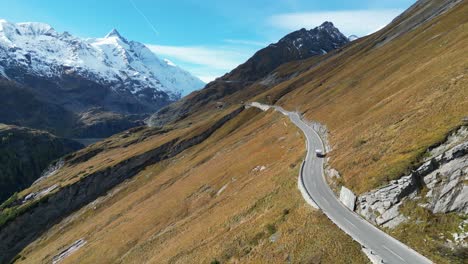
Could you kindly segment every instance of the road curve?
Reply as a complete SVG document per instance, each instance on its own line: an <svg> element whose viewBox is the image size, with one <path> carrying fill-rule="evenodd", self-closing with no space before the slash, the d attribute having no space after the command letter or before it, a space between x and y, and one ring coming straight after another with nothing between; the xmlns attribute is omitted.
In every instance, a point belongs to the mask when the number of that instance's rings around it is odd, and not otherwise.
<svg viewBox="0 0 468 264"><path fill-rule="evenodd" d="M314 202L336 225L364 247L370 250L373 254L377 254L385 263L395 264L400 263L415 264L432 262L407 246L374 226L355 213L350 210L341 203L332 191L325 179L323 168L324 159L316 157L314 153L314 149L323 149L324 145L318 134L308 125L303 121L298 113L286 111L280 107L273 106L276 110L289 117L292 122L300 129L302 130L306 138L307 152L300 177L307 192L310 197ZM251 102L250 106L259 108L265 111L269 106Z"/></svg>

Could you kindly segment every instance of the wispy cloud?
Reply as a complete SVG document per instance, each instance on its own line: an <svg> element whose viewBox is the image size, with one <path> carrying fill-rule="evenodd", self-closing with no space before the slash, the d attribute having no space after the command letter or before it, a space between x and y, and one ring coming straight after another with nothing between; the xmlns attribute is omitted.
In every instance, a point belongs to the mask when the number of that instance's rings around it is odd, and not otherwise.
<svg viewBox="0 0 468 264"><path fill-rule="evenodd" d="M249 46L266 47L268 44L266 42L256 41L248 40L230 39L225 39L224 42L232 44L236 44Z"/></svg>
<svg viewBox="0 0 468 264"><path fill-rule="evenodd" d="M350 10L336 11L314 12L286 13L271 16L268 20L268 24L281 29L290 31L305 27L306 28L312 28L319 25L325 21L332 21L344 34L348 35L355 34L361 36L367 35L380 29L390 22L404 10L398 9L381 9L379 10Z"/></svg>
<svg viewBox="0 0 468 264"><path fill-rule="evenodd" d="M174 62L181 67L189 71L204 81L208 82L230 71L240 64L244 62L258 50L268 45L266 42L244 39L224 39L222 45L178 46L145 44L148 48L161 58L167 58ZM403 11L399 9L382 9L380 10L360 10L317 12L284 13L271 16L267 19L267 28L273 29L276 35L280 37L285 34L303 27L308 28L312 28L321 24L325 21L331 21L346 35L355 34L359 36L363 36L371 33L381 28Z"/></svg>
<svg viewBox="0 0 468 264"><path fill-rule="evenodd" d="M155 45L147 44L146 46L152 51L157 54L165 56L169 56L177 59L191 63L200 65L213 67L227 70L232 68L239 64L239 57L244 55L242 53L235 50L230 50L222 48L216 47L192 46L175 46Z"/></svg>
<svg viewBox="0 0 468 264"><path fill-rule="evenodd" d="M168 58L176 63L176 64L189 71L204 81L208 82L218 77L231 70L249 58L256 50L256 48L251 49L234 46L175 46L159 45L145 44L149 49L161 58Z"/></svg>

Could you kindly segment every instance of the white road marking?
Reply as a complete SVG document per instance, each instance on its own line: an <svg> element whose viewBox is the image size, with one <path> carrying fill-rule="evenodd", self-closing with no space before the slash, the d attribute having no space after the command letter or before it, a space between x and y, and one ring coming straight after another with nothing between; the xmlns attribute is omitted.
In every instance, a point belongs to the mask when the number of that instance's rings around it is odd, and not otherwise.
<svg viewBox="0 0 468 264"><path fill-rule="evenodd" d="M390 252L394 255L401 259L404 263L406 263L404 259L399 255L384 245L381 246Z"/></svg>
<svg viewBox="0 0 468 264"><path fill-rule="evenodd" d="M355 228L357 229L357 228L351 221L346 218L344 219Z"/></svg>

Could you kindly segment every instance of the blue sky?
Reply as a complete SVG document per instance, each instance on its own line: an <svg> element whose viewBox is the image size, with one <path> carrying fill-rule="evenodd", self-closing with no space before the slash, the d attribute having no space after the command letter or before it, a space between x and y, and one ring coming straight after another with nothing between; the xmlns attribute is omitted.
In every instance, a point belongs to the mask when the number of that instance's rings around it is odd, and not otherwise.
<svg viewBox="0 0 468 264"><path fill-rule="evenodd" d="M48 23L59 31L66 31L81 37L101 37L115 27L126 38L144 43L160 57L169 59L178 65L188 70L206 82L229 71L250 57L257 50L279 39L286 34L301 27L313 28L325 20L331 21L346 35L354 34L362 36L378 30L416 1L414 0L237 0L228 1L202 0L84 0L78 1L58 0L0 0L0 18L15 22L26 22L31 21Z"/></svg>

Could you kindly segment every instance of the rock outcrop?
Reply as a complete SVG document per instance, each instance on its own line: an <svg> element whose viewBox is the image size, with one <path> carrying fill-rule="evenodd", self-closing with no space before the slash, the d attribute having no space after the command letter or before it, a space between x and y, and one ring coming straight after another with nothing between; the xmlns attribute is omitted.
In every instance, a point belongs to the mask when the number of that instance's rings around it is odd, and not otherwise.
<svg viewBox="0 0 468 264"><path fill-rule="evenodd" d="M404 199L420 199L421 203L419 205L428 209L434 213L444 213L455 212L463 214L468 214L468 188L467 184L468 178L468 132L467 127L463 127L448 137L445 143L428 151L430 155L421 166L410 174L392 182L386 186L359 196L358 201L357 211L368 220L375 224L390 228L394 227L406 220L404 216L398 210ZM420 190L424 188L428 190L421 197Z"/></svg>
<svg viewBox="0 0 468 264"><path fill-rule="evenodd" d="M468 186L466 183L468 180L468 142L465 142L440 155L421 166L418 172L423 173L430 172L423 179L425 185L429 190L425 196L428 202L424 206L435 213L460 212L458 213L468 214ZM431 168L438 168L432 171Z"/></svg>
<svg viewBox="0 0 468 264"><path fill-rule="evenodd" d="M342 203L348 208L353 211L354 211L355 207L356 197L352 191L347 188L343 186L342 185L339 198Z"/></svg>

